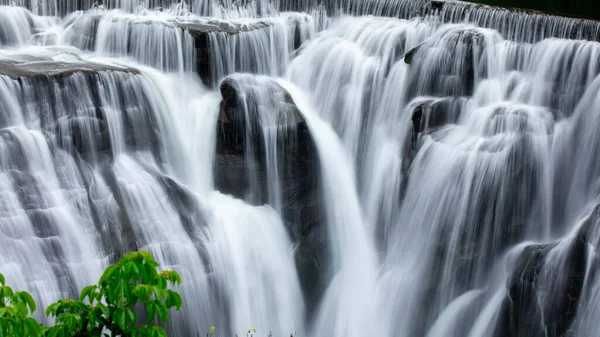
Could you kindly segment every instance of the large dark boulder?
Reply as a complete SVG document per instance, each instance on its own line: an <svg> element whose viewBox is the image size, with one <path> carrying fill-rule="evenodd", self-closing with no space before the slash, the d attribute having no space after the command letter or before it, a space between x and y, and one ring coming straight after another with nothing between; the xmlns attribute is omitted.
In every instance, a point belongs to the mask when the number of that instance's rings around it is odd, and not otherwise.
<svg viewBox="0 0 600 337"><path fill-rule="evenodd" d="M480 30L473 28L450 27L434 35L423 43L407 52L405 56L405 62L410 64L409 91L409 97L426 96L468 96L472 94L476 79L484 77L487 71L484 60L485 40ZM433 76L426 76L422 74L433 74Z"/></svg>
<svg viewBox="0 0 600 337"><path fill-rule="evenodd" d="M516 258L506 285L507 289L506 297L501 309L496 337L530 336L534 337L538 336L551 337L569 336L579 307L583 300L582 296L585 284L593 281L589 277L596 277L595 273L587 275L590 261L589 254L597 250L596 233L599 229L600 211L600 205L596 205L591 213L581 223L576 233L569 235L560 241L548 244L532 245L525 247Z"/></svg>
<svg viewBox="0 0 600 337"><path fill-rule="evenodd" d="M403 166L404 176L407 177L408 170L414 159L418 150L419 144L419 138L432 133L444 126L457 123L460 117L467 99L466 97L446 97L442 98L421 98L415 101L411 105L412 114L411 117L412 127L409 128L405 141L403 153Z"/></svg>
<svg viewBox="0 0 600 337"><path fill-rule="evenodd" d="M222 192L233 195L255 205L269 204L280 211L293 239L298 245L296 252L296 261L300 277L308 302L314 304L324 286L324 277L326 265L326 231L323 224L320 171L317 150L306 121L298 109L289 93L272 79L247 75L233 75L224 80L220 86L222 98L217 126L215 170L215 187ZM274 195L274 184L279 185L279 195ZM277 166L277 175L273 171L273 164Z"/></svg>

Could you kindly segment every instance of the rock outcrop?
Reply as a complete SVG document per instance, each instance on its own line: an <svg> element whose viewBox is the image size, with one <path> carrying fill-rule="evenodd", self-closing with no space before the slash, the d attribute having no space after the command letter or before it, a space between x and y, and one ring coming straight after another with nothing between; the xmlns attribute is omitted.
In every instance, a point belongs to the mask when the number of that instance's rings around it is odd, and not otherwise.
<svg viewBox="0 0 600 337"><path fill-rule="evenodd" d="M246 75L236 75L226 78L221 85L222 101L218 120L215 168L215 187L222 192L233 195L256 205L268 203L275 208L279 207L284 221L287 225L294 240L298 245L296 252L296 261L302 283L308 302L314 304L323 288L326 263L325 249L327 236L323 223L320 173L317 150L305 120L287 91L271 79Z"/></svg>
<svg viewBox="0 0 600 337"><path fill-rule="evenodd" d="M517 257L515 265L506 284L507 292L498 323L497 337L520 336L544 336L553 337L570 336L577 311L585 300L583 296L587 285L591 286L597 277L596 273L587 273L594 268L589 264L594 262L588 257L598 249L598 233L600 221L600 205L595 205L592 211L581 223L575 233L568 236L561 241L548 244L526 246Z"/></svg>

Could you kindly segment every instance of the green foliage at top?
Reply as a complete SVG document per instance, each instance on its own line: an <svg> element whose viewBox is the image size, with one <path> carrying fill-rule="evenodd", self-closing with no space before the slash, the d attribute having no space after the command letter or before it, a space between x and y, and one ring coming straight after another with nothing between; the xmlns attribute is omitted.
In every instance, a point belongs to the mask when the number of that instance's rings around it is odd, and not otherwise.
<svg viewBox="0 0 600 337"><path fill-rule="evenodd" d="M13 293L11 289L4 286L4 277L0 274L1 287L0 297L3 301L0 307L0 317L1 321L0 337L105 337L109 336L134 337L167 337L166 332L162 327L152 323L157 318L163 324L167 322L170 308L181 310L182 302L180 295L167 287L182 283L178 272L167 270L158 273L158 264L149 252L140 251L125 255L116 263L105 270L97 285L85 287L81 292L79 300L61 300L48 306L45 312L47 316L55 318L56 325L49 327L43 327L28 315L35 311L35 302L27 292ZM140 319L137 314L141 310L145 315L146 319Z"/></svg>
<svg viewBox="0 0 600 337"><path fill-rule="evenodd" d="M596 0L471 0L472 2L496 6L516 8L531 9L558 15L562 15L586 18L600 20L600 2Z"/></svg>

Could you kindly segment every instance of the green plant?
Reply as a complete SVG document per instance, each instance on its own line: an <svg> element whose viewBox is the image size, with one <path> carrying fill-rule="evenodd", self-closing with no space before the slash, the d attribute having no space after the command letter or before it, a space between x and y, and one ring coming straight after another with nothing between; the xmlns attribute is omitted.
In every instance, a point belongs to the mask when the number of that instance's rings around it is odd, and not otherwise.
<svg viewBox="0 0 600 337"><path fill-rule="evenodd" d="M163 324L167 322L170 308L181 310L182 302L180 295L167 287L181 284L181 279L178 273L170 270L158 271L158 264L149 252L142 251L126 254L116 263L105 270L97 285L85 287L81 292L79 300L65 299L52 304L46 310L46 315L55 318L56 325L49 327L44 327L28 315L36 310L36 303L28 292L15 292L5 285L4 275L0 274L0 337L117 337L167 337L163 328L153 323L157 317ZM138 318L138 311L146 315L144 320ZM211 326L211 334L215 329Z"/></svg>
<svg viewBox="0 0 600 337"><path fill-rule="evenodd" d="M168 316L168 309L173 308L177 310L181 309L182 301L180 295L176 292L167 288L169 282L173 285L178 285L181 281L179 274L174 271L166 270L159 273L157 270L158 264L148 252L140 251L125 255L115 264L106 269L100 279L98 285L88 286L81 291L80 300L62 300L49 306L46 310L46 315L56 317L56 325L48 330L47 337L127 336L136 337L167 337L166 332L162 327L151 324L157 315L162 323L166 323ZM137 307L147 314L145 322L139 321Z"/></svg>
<svg viewBox="0 0 600 337"><path fill-rule="evenodd" d="M9 287L5 285L5 277L0 273L0 337L40 337L44 331L44 327L33 318L29 317L29 314L35 312L36 308L36 303L30 294L23 291L19 292L15 292Z"/></svg>

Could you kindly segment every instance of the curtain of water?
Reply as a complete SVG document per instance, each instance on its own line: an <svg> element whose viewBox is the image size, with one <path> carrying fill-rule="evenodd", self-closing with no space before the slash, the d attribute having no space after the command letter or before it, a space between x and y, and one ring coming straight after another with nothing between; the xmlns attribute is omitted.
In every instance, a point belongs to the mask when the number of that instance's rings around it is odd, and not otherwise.
<svg viewBox="0 0 600 337"><path fill-rule="evenodd" d="M277 1L173 1L169 0L63 1L1 1L0 39L0 269L11 285L31 291L42 308L59 298L75 296L82 287L95 281L104 267L129 250L149 249L165 267L181 272L184 309L172 315L171 336L198 336L212 324L226 337L255 327L261 335L360 336L597 336L600 309L598 267L599 138L600 48L597 22L457 3L415 0Z"/></svg>

